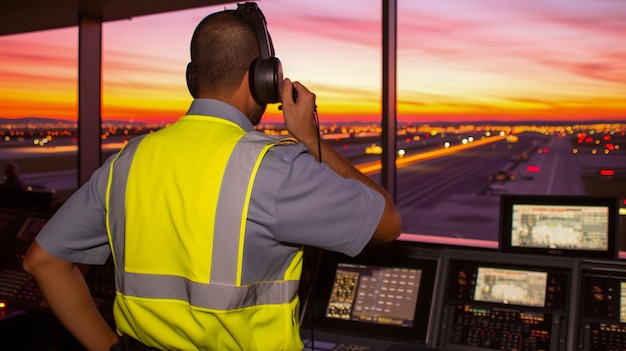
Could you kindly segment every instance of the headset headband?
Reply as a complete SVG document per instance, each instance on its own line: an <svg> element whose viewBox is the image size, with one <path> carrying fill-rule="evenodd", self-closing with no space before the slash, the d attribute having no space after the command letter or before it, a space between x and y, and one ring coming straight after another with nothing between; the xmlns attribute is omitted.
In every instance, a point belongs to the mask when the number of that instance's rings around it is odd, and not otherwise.
<svg viewBox="0 0 626 351"><path fill-rule="evenodd" d="M257 37L257 41L259 45L261 56L264 59L271 57L275 55L271 39L267 31L265 18L261 10L255 2L247 2L238 4L237 10L249 14L252 23Z"/></svg>

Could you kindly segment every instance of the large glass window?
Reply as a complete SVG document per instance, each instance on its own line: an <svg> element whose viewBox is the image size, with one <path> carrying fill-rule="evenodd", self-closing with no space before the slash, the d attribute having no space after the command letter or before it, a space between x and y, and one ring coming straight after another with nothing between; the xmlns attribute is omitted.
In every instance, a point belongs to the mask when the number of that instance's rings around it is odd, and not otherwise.
<svg viewBox="0 0 626 351"><path fill-rule="evenodd" d="M274 1L260 4L268 22L268 29L272 36L277 57L281 60L285 77L295 81L299 81L316 94L322 136L357 166L372 169L372 176L376 178L379 166L371 167L372 163L379 165L382 150L380 122L381 118L381 47L381 24L382 8L379 0L358 1L354 0L336 2L331 6L325 6L314 0L294 2ZM261 126L265 130L282 127L282 116L275 106L269 106Z"/></svg>
<svg viewBox="0 0 626 351"><path fill-rule="evenodd" d="M380 143L381 9L379 0L339 2L331 8L312 0L298 2L297 6L285 1L277 1L261 4L278 56L282 63L285 76L301 82L318 95L317 102L322 135L358 166L379 161L382 150ZM192 98L187 91L184 73L189 57L189 42L194 29L205 15L225 8L237 8L234 3L133 18L126 20L103 23L102 95L102 159L117 151L129 138L159 129L179 118L186 110ZM45 162L22 167L28 177L35 177L34 173L49 171L65 172L60 176L73 186L66 189L68 194L74 191L76 184L77 68L77 28L2 37L2 74L9 79L2 79L2 103L7 107L6 117L46 117L54 119L56 134L61 124L70 137L64 139L71 157L53 161L54 167ZM259 128L269 133L285 133L282 116L276 105L270 105ZM29 153L48 160L51 156L40 152L47 149L30 147ZM15 131L13 126L3 125L3 137L9 138ZM49 136L44 135L42 145L57 146L61 138L48 143ZM372 176L376 177L377 167L373 166ZM25 140L29 147L33 142L32 138ZM43 187L55 186L46 181ZM71 160L69 167L64 160Z"/></svg>
<svg viewBox="0 0 626 351"><path fill-rule="evenodd" d="M103 23L103 56L102 149L103 159L120 149L130 138L157 130L173 122L185 113L192 99L187 92L185 77L185 70L189 57L189 41L196 25L205 14L219 10L218 6L207 8L136 17L130 19Z"/></svg>
<svg viewBox="0 0 626 351"><path fill-rule="evenodd" d="M577 0L572 2L482 1L426 1L398 0L397 203L403 215L403 239L494 247L498 236L499 195L505 193L552 194L608 194L626 197L625 151L626 87L624 8L611 1ZM373 178L379 180L381 146L382 8L381 0L345 0L327 6L314 0L284 1L260 3L286 78L299 81L316 93L322 136ZM0 93L2 146L22 144L32 150L16 158L34 186L72 192L76 183L77 28L0 37ZM159 129L183 115L191 101L183 75L189 58L189 41L197 23L208 14L237 4L229 4L140 17L103 24L103 57L102 152L104 157L119 149L131 137ZM259 128L269 133L285 133L278 105L270 105ZM54 118L56 126L36 132L26 123L18 130L15 119L25 117ZM73 186L49 184L49 171ZM15 152L3 152L1 162L14 158ZM25 162L20 160L39 160L45 149L45 162ZM626 252L626 239L620 249Z"/></svg>
<svg viewBox="0 0 626 351"><path fill-rule="evenodd" d="M277 1L259 4L266 17L277 57L281 60L285 77L299 81L316 94L322 135L357 165L379 161L382 150L380 143L381 29L381 6L378 0L363 1L342 1L331 8L314 1L300 1L296 4ZM106 156L117 149L130 137L157 129L175 120L185 112L192 99L186 88L184 72L189 58L189 42L194 29L203 17L224 7L216 6L134 18L129 21L117 21L103 24L103 155ZM284 133L282 115L276 106L270 104L259 128L269 133ZM227 4L226 8L236 9L236 3Z"/></svg>
<svg viewBox="0 0 626 351"><path fill-rule="evenodd" d="M62 201L74 191L78 183L77 178L76 130L77 122L77 28L61 29L13 35L0 36L0 164L3 170L6 162L14 162L17 166L24 182L32 192L55 192L55 201Z"/></svg>
<svg viewBox="0 0 626 351"><path fill-rule="evenodd" d="M605 194L626 196L626 141L626 65L625 8L614 1L580 0L566 2L552 1L423 1L401 0L398 5L398 104L400 143L407 143L413 162L398 160L397 203L403 214L405 239L455 243L495 247L499 228L499 195L504 193L525 194Z"/></svg>

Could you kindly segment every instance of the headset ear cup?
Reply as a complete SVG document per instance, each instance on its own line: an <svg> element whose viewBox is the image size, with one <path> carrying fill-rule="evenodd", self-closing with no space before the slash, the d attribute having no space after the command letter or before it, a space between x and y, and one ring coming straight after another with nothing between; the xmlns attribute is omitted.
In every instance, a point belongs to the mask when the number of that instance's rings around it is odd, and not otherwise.
<svg viewBox="0 0 626 351"><path fill-rule="evenodd" d="M186 80L188 89L193 98L197 98L197 85L196 87L197 81L195 75L195 71L191 62L187 64L186 73Z"/></svg>
<svg viewBox="0 0 626 351"><path fill-rule="evenodd" d="M281 101L281 92L283 77L282 66L279 59L275 57L270 57L265 59L259 58L256 59L251 63L249 75L249 80L251 92L252 95L259 104L276 103Z"/></svg>

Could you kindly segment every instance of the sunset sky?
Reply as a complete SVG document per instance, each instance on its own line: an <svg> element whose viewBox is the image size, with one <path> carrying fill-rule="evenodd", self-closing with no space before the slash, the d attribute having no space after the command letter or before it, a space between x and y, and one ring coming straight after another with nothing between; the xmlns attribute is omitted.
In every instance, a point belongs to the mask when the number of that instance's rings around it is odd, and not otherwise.
<svg viewBox="0 0 626 351"><path fill-rule="evenodd" d="M575 121L585 119L626 121L626 7L623 0L451 0L430 1L398 0L398 120L403 121L461 121L539 119ZM286 77L299 81L315 92L321 121L346 120L379 121L381 108L381 0L261 0L259 4L264 14ZM185 112L191 100L185 85L184 71L189 58L189 40L196 25L207 14L225 8L221 5L107 23L103 25L103 119L174 120ZM77 27L0 37L0 117L20 117L29 116L77 118ZM266 121L276 121L279 115L275 105L270 105Z"/></svg>

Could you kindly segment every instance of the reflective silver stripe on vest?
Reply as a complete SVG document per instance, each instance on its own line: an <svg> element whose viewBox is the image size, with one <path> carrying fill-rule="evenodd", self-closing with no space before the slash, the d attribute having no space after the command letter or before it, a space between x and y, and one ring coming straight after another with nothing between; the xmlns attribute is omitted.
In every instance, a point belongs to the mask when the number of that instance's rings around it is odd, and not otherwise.
<svg viewBox="0 0 626 351"><path fill-rule="evenodd" d="M274 281L257 283L253 285L241 287L195 283L181 277L175 276L136 274L126 272L125 276L126 280L124 295L131 296L139 296L147 298L172 299L188 301L194 306L217 310L227 310L248 307L263 304L279 304L289 302L296 296L291 294L298 291L298 281L278 282Z"/></svg>
<svg viewBox="0 0 626 351"><path fill-rule="evenodd" d="M244 214L242 210L246 199L248 184L252 178L255 164L266 146L275 143L262 133L246 133L236 146L228 161L222 183L222 191L219 195L214 234L214 241L219 244L214 246L211 276L211 282L219 284L204 284L191 281L183 277L167 275L143 274L124 272L125 202L126 188L130 166L139 142L129 143L111 166L113 170L109 198L109 220L116 264L116 289L124 295L163 299L174 299L188 301L191 305L204 308L220 310L242 308L262 304L275 304L290 303L298 294L298 281L268 281L240 287L236 286L239 260L238 253L240 242L240 228Z"/></svg>
<svg viewBox="0 0 626 351"><path fill-rule="evenodd" d="M242 212L247 195L248 185L252 175L253 169L262 149L269 144L268 137L260 133L246 133L235 147L226 167L218 200L219 205L216 210L214 234L214 247L212 259L211 282L236 285L237 269L240 259L237 255L240 243L240 233L243 213Z"/></svg>
<svg viewBox="0 0 626 351"><path fill-rule="evenodd" d="M136 138L131 139L111 165L112 172L110 182L111 182L109 198L109 205L107 209L110 227L114 259L116 267L115 272L115 282L117 291L125 291L121 285L124 281L123 277L125 257L124 242L126 210L124 201L130 166L138 146L143 139L147 134Z"/></svg>

